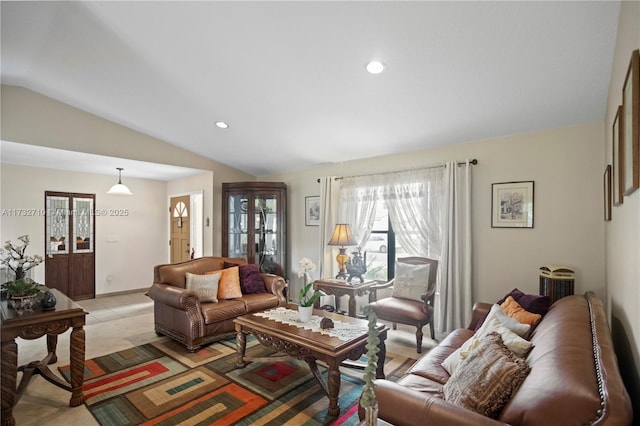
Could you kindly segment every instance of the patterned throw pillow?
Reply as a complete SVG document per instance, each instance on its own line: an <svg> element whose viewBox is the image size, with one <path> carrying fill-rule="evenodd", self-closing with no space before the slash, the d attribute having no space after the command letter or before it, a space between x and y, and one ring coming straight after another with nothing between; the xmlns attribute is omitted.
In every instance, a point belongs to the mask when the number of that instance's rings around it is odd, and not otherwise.
<svg viewBox="0 0 640 426"><path fill-rule="evenodd" d="M238 298L242 297L242 295L239 278L239 269L237 266L229 268L205 273L208 274L220 274L221 276L218 287L217 298L220 300Z"/></svg>
<svg viewBox="0 0 640 426"><path fill-rule="evenodd" d="M395 271L395 276L392 293L393 297L409 299L420 301L424 300L420 297L426 294L428 287L428 282L430 270L430 264L415 265L402 262L396 262Z"/></svg>
<svg viewBox="0 0 640 426"><path fill-rule="evenodd" d="M243 294L248 294L267 293L264 280L261 273L259 265L255 264L239 264L231 263L224 261L224 268L228 268L236 266L239 268L239 275L241 290Z"/></svg>
<svg viewBox="0 0 640 426"><path fill-rule="evenodd" d="M515 391L530 372L530 368L525 359L516 356L505 347L499 334L495 333L490 333L483 339L482 343L460 366L443 387L444 398L447 401L492 418L497 418Z"/></svg>
<svg viewBox="0 0 640 426"><path fill-rule="evenodd" d="M519 323L529 324L533 327L542 319L541 315L532 313L526 310L516 302L512 296L508 296L506 300L500 305L503 311L510 317L516 319Z"/></svg>
<svg viewBox="0 0 640 426"><path fill-rule="evenodd" d="M198 295L201 302L212 302L217 303L218 286L221 275L217 274L198 275L186 272L186 289L193 290Z"/></svg>

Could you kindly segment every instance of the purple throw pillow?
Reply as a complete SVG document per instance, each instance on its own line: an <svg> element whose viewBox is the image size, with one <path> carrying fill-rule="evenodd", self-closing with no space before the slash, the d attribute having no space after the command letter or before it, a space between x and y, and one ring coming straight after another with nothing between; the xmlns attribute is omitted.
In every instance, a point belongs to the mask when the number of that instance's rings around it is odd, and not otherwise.
<svg viewBox="0 0 640 426"><path fill-rule="evenodd" d="M259 265L255 264L238 264L226 262L224 264L224 268L239 266L239 275L241 290L243 294L250 294L267 293L264 280L259 269Z"/></svg>
<svg viewBox="0 0 640 426"><path fill-rule="evenodd" d="M534 295L525 293L516 288L514 288L511 292L504 296L497 304L502 304L506 300L508 296L512 296L515 301L526 311L544 316L548 310L551 304L551 300L549 296Z"/></svg>

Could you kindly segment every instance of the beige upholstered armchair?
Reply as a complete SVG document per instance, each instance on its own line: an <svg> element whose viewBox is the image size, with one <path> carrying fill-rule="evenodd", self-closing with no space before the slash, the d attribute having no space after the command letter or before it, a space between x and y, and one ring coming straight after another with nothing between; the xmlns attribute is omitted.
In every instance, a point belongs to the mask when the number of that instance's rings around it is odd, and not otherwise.
<svg viewBox="0 0 640 426"><path fill-rule="evenodd" d="M379 319L392 322L393 330L397 329L396 323L411 325L416 327L416 338L417 352L422 353L423 326L430 324L431 339L435 339L433 320L434 309L433 305L438 261L422 257L399 258L396 264L396 277L387 283L375 286L371 289L376 290L392 287L392 296L369 303L369 309L373 310Z"/></svg>

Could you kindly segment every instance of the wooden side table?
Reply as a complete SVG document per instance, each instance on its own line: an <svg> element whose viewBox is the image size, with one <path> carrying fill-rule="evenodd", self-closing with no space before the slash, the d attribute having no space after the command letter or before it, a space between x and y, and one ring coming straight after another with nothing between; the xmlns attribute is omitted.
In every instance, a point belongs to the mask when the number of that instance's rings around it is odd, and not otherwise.
<svg viewBox="0 0 640 426"><path fill-rule="evenodd" d="M27 312L21 315L9 307L7 299L0 302L1 332L1 404L2 426L12 426L16 424L12 412L13 408L22 395L29 381L34 374L40 374L49 382L71 392L70 407L81 406L85 400L82 388L84 377L85 353L85 333L84 329L86 313L82 308L56 289L51 289L57 300L55 308L50 311L44 311L38 307L32 312ZM56 352L58 335L63 333L71 327L70 346L71 384L67 383L51 372L47 365L57 362ZM23 366L17 367L18 349L15 337L31 340L39 338L46 335L48 355L42 361L35 361ZM22 381L17 389L17 371L23 372Z"/></svg>
<svg viewBox="0 0 640 426"><path fill-rule="evenodd" d="M376 294L375 290L371 291L370 288L378 283L374 280L367 280L361 283L350 283L344 280L327 278L314 281L313 286L314 290L321 290L330 295L336 295L336 312L340 307L340 297L347 295L349 296L348 308L348 316L352 317L356 317L356 303L355 296L369 295L369 302L373 302L376 298ZM319 308L319 301L316 301L316 308Z"/></svg>

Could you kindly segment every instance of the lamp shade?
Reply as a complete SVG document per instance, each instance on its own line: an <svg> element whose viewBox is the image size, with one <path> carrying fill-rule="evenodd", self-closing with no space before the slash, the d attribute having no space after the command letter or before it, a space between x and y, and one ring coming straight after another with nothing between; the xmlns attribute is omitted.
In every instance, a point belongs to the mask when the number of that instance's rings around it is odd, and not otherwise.
<svg viewBox="0 0 640 426"><path fill-rule="evenodd" d="M123 169L124 168L117 168L117 169L119 173L119 178L118 183L112 186L107 192L107 194L116 195L133 195L133 194L128 187L121 182L121 173Z"/></svg>
<svg viewBox="0 0 640 426"><path fill-rule="evenodd" d="M337 224L335 228L332 236L328 244L332 246L352 246L358 244L353 237L351 231L349 224Z"/></svg>

